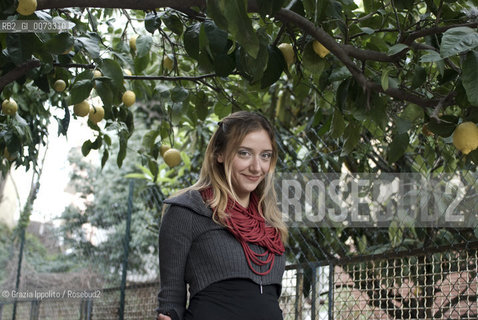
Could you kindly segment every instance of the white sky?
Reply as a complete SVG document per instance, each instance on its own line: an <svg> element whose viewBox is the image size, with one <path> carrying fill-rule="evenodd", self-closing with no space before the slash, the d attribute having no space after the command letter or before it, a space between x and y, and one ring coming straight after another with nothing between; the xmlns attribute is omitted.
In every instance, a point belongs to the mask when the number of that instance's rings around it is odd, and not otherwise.
<svg viewBox="0 0 478 320"><path fill-rule="evenodd" d="M87 117L75 119L72 116L67 137L63 136L58 137L57 132L58 126L56 120L53 118L48 130L49 134L49 144L42 174L40 181L40 189L34 204L31 220L43 222L50 221L61 214L66 206L70 204L75 198L72 194L64 192L69 182L69 176L71 172L70 166L67 160L69 151L72 148L80 146L88 138L92 138L92 131L87 125ZM31 169L28 173L24 169L20 168L17 170L12 170L12 176L18 189L22 206L23 207L30 190L32 175ZM99 161L97 153L87 156L92 162ZM62 117L64 111L54 110L57 108L52 108L57 116ZM20 209L18 208L14 218L18 220ZM42 147L42 153L46 149Z"/></svg>

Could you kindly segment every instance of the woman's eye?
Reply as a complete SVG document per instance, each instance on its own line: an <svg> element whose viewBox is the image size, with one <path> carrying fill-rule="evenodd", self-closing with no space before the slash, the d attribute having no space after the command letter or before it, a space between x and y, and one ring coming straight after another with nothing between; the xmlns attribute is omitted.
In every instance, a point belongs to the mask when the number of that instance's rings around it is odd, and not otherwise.
<svg viewBox="0 0 478 320"><path fill-rule="evenodd" d="M271 159L272 155L272 153L263 153L262 156L263 159Z"/></svg>
<svg viewBox="0 0 478 320"><path fill-rule="evenodd" d="M250 154L248 151L240 150L238 152L239 156L243 157L247 157L251 155Z"/></svg>

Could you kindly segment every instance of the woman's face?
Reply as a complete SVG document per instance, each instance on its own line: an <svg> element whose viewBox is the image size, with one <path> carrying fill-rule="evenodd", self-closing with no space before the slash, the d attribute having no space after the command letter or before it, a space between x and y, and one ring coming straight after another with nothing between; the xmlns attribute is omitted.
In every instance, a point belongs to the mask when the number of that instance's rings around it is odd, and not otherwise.
<svg viewBox="0 0 478 320"><path fill-rule="evenodd" d="M273 153L271 141L267 132L263 129L251 132L245 136L243 140L237 148L232 152L235 152L231 165L232 181L232 185L241 205L247 207L249 203L249 198L250 192L254 191L269 171ZM223 162L221 155L218 159L219 162Z"/></svg>

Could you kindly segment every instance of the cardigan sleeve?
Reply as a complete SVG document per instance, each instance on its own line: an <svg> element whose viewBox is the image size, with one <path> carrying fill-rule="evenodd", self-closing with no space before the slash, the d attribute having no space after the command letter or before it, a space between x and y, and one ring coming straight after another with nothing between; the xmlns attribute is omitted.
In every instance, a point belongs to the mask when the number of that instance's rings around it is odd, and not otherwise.
<svg viewBox="0 0 478 320"><path fill-rule="evenodd" d="M177 315L178 319L183 319L187 297L185 275L186 262L192 241L191 227L191 222L193 214L189 209L175 205L171 205L165 212L160 226L159 235L159 257L160 279L160 290L158 296L159 306L157 310L158 313Z"/></svg>

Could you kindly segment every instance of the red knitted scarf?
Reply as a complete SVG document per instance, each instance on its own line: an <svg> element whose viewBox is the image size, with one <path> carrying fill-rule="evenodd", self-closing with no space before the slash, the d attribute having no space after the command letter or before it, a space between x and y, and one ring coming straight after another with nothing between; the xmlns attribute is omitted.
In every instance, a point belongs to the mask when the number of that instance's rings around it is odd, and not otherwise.
<svg viewBox="0 0 478 320"><path fill-rule="evenodd" d="M267 226L265 220L260 214L258 208L258 197L253 191L250 196L249 208L244 208L243 206L229 198L227 207L225 211L228 215L226 223L230 231L241 244L245 254L246 259L251 270L258 275L265 275L271 272L274 263L275 255L282 255L285 250L279 231L275 228ZM204 200L210 200L213 196L212 188L208 188L200 191ZM263 253L257 253L250 248L249 243L255 244L263 247L267 250ZM254 269L253 264L259 266L270 264L268 270L264 272L260 272Z"/></svg>

